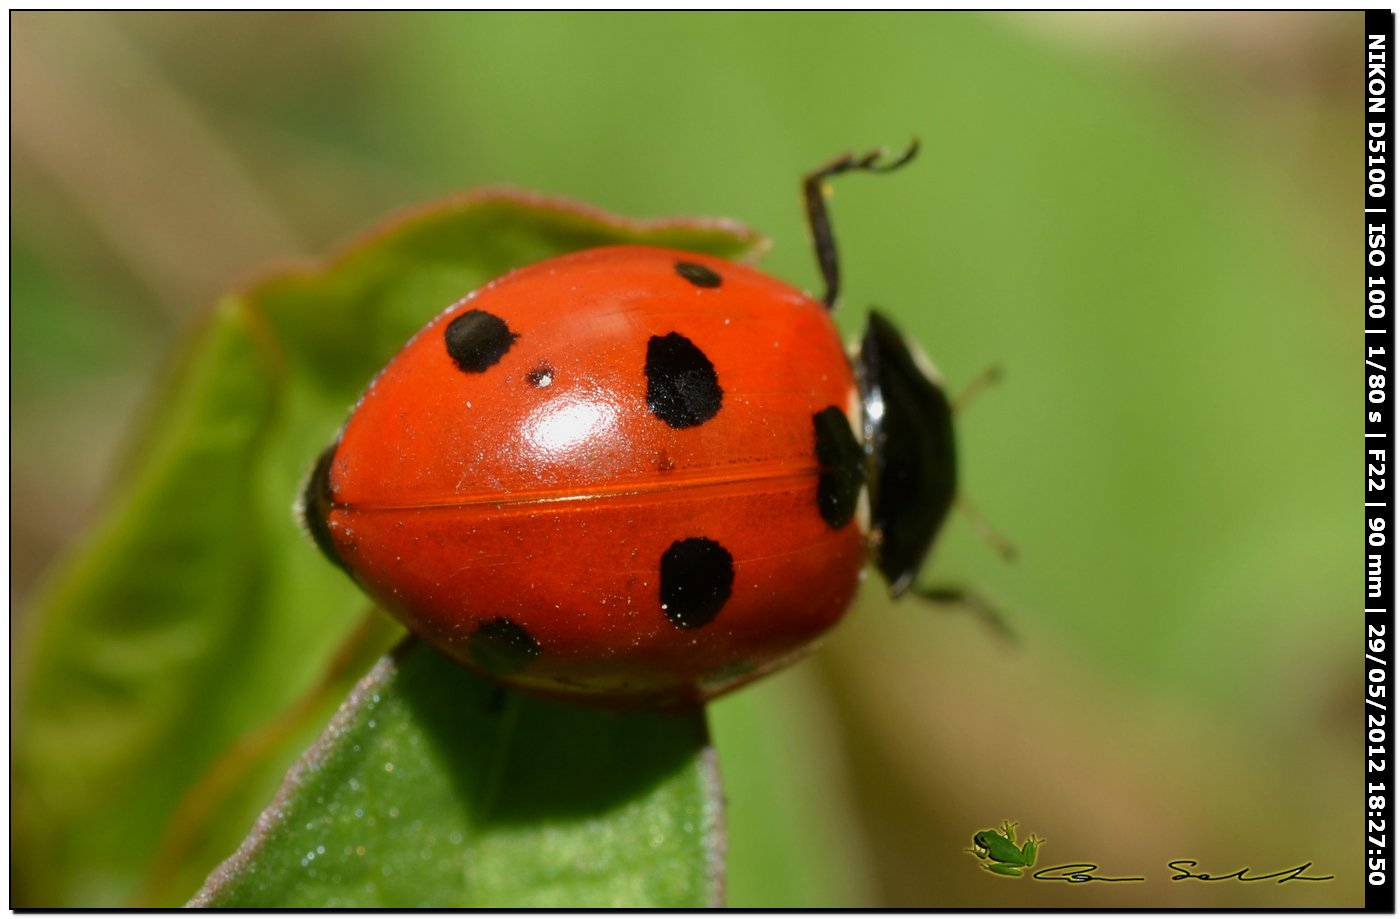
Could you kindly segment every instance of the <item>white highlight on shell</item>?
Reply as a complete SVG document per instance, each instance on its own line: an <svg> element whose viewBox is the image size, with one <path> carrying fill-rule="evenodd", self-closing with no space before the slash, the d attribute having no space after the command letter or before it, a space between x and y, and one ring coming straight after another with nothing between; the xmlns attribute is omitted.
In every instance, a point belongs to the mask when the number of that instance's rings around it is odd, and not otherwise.
<svg viewBox="0 0 1400 919"><path fill-rule="evenodd" d="M616 408L604 401L570 400L548 404L535 413L526 423L525 436L540 450L549 453L567 452L577 448L611 427L615 423Z"/></svg>

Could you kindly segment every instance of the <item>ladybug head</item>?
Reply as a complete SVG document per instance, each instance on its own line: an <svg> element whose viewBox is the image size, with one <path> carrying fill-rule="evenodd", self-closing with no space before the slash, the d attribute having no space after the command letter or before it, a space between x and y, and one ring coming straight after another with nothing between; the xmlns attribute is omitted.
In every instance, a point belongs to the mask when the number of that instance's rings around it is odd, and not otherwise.
<svg viewBox="0 0 1400 919"><path fill-rule="evenodd" d="M908 588L921 567L953 503L956 492L956 455L951 405L940 385L936 371L922 354L881 314L872 310L857 361L863 409L863 432L869 467L872 557L896 597Z"/></svg>

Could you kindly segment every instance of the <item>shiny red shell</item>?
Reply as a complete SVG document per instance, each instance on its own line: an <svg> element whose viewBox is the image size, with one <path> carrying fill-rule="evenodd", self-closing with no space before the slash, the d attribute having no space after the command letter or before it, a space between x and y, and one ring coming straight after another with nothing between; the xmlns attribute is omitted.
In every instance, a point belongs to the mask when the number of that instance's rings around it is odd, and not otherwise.
<svg viewBox="0 0 1400 919"><path fill-rule="evenodd" d="M867 555L856 519L831 523L819 511L816 415L833 408L847 425L857 401L854 375L828 312L819 301L753 269L712 257L641 246L588 250L522 268L480 289L442 314L409 342L365 392L324 465L320 520L339 560L366 591L416 633L461 662L527 690L608 704L666 706L702 701L792 661L841 617L851 601Z"/></svg>

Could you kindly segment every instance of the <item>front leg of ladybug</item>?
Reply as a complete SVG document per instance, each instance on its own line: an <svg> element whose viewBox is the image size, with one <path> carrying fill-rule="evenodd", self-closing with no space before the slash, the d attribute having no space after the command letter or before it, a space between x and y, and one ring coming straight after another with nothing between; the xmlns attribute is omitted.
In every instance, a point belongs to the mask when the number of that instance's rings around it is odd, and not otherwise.
<svg viewBox="0 0 1400 919"><path fill-rule="evenodd" d="M976 593L961 587L951 586L916 585L911 589L914 595L941 608L964 610L973 614L1009 644L1016 644L1017 635L997 608Z"/></svg>
<svg viewBox="0 0 1400 919"><path fill-rule="evenodd" d="M822 301L830 311L835 308L840 288L840 276L835 237L826 204L827 189L826 180L836 175L850 171L863 171L876 173L891 172L907 164L919 151L919 142L914 138L906 150L889 162L882 162L886 155L884 150L872 151L859 156L846 152L808 174L802 181L807 220L820 270L826 285Z"/></svg>

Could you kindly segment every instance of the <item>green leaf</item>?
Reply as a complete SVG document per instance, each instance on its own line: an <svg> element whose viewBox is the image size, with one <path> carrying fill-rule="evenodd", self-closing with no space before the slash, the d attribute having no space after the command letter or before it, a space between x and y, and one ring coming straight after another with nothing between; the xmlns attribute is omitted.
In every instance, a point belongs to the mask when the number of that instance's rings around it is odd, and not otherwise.
<svg viewBox="0 0 1400 919"><path fill-rule="evenodd" d="M294 266L221 300L186 348L135 442L108 510L50 581L17 644L13 765L15 854L15 904L33 906L173 905L182 901L238 842L348 678L343 656L363 656L367 647L347 645L367 603L352 583L322 558L294 524L290 506L307 469L379 367L426 321L473 289L512 268L579 248L624 243L670 246L742 259L761 249L762 239L738 225L715 221L628 222L567 203L501 191L468 195L397 219L322 265ZM363 641L382 650L394 637L382 627Z"/></svg>
<svg viewBox="0 0 1400 919"><path fill-rule="evenodd" d="M190 905L225 908L302 907L633 907L670 908L720 905L723 860L722 815L714 753L707 745L703 711L672 715L603 712L538 700L485 682L415 639L383 659L357 687L320 740L300 761L241 849L218 869Z"/></svg>

